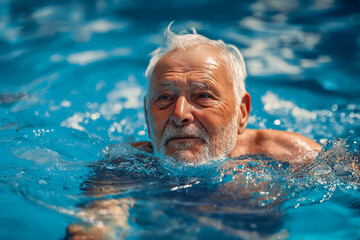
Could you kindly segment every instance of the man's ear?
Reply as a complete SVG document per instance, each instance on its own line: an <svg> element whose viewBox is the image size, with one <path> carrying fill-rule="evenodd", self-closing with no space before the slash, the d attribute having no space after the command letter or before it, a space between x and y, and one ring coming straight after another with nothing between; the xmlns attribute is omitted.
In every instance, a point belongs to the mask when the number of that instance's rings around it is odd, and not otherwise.
<svg viewBox="0 0 360 240"><path fill-rule="evenodd" d="M247 91L242 99L240 106L239 115L238 135L242 134L244 132L247 125L250 111L251 107L251 98L249 93Z"/></svg>
<svg viewBox="0 0 360 240"><path fill-rule="evenodd" d="M148 130L148 135L151 140L151 136L150 131L151 131L148 118L148 111L146 101L146 96L144 96L144 104L145 114L146 122Z"/></svg>

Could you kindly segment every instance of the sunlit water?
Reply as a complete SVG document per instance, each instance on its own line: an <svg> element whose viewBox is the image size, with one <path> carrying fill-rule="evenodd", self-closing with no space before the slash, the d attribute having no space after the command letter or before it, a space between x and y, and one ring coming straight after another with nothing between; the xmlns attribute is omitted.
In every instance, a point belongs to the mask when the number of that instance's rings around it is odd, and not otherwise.
<svg viewBox="0 0 360 240"><path fill-rule="evenodd" d="M0 205L0 239L62 239L65 235L65 228L71 223L82 223L90 226L102 224L108 227L112 238L155 239L259 239L360 239L360 216L359 173L351 163L359 161L360 105L360 90L359 77L360 61L359 4L354 1L248 1L141 1L52 1L45 5L40 1L9 1L0 3ZM143 99L146 87L144 74L149 58L148 54L162 42L162 32L171 20L176 20L173 29L178 32L187 27L195 27L200 34L234 44L243 51L248 71L247 88L253 98L249 128L270 128L298 132L324 145L316 163L295 171L288 163L275 161L264 156L246 156L214 162L200 166L189 166L140 152L123 143L148 139L143 110ZM114 213L115 219L83 212L84 208L94 200L115 199L125 212Z"/></svg>

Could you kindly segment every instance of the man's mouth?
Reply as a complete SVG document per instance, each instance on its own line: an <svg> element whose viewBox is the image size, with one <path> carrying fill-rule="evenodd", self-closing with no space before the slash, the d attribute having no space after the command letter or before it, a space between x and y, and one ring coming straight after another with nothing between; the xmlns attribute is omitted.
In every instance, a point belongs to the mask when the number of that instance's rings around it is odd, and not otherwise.
<svg viewBox="0 0 360 240"><path fill-rule="evenodd" d="M195 140L198 140L204 142L201 138L192 136L183 136L179 137L175 137L169 138L170 139L166 140L165 145L169 143L170 142L191 142Z"/></svg>

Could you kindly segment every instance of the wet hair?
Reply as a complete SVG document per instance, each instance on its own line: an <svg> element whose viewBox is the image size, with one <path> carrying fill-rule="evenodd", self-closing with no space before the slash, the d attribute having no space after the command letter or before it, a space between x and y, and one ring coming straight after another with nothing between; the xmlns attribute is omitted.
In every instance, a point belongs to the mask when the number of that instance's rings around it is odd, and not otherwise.
<svg viewBox="0 0 360 240"><path fill-rule="evenodd" d="M239 104L246 92L245 87L245 79L247 75L245 64L243 57L241 53L238 48L233 45L224 43L222 40L212 40L208 38L197 33L193 27L192 33L183 32L179 34L174 33L170 29L172 21L164 32L164 36L166 40L166 45L158 48L150 54L152 58L151 59L148 66L145 74L148 82L148 86L150 86L152 75L155 67L159 60L167 53L175 49L181 49L185 50L194 46L202 44L210 45L215 47L221 51L220 58L225 62L234 83L234 90L236 101Z"/></svg>

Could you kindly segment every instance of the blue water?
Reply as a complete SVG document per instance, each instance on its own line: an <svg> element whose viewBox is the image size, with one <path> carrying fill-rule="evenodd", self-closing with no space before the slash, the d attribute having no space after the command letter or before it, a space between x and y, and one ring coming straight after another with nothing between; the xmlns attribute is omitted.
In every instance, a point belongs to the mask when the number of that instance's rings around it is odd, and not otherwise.
<svg viewBox="0 0 360 240"><path fill-rule="evenodd" d="M68 224L79 223L91 226L101 223L110 229L112 238L151 239L360 239L360 201L359 188L360 174L350 164L359 160L360 108L360 30L360 6L357 1L323 0L233 1L207 0L177 1L113 0L81 1L28 1L2 0L0 7L0 239L63 239ZM247 165L237 158L195 167L180 164L136 151L125 143L148 140L142 105L146 87L144 72L149 60L149 54L163 41L162 32L173 19L175 32L194 26L199 33L213 39L220 39L239 47L244 55L248 68L247 88L252 97L252 107L249 128L269 128L298 132L324 145L317 162L296 172L288 164L268 159L264 156L243 156L250 161ZM126 224L94 214L82 214L86 205L106 199L116 199L125 211L115 216Z"/></svg>

